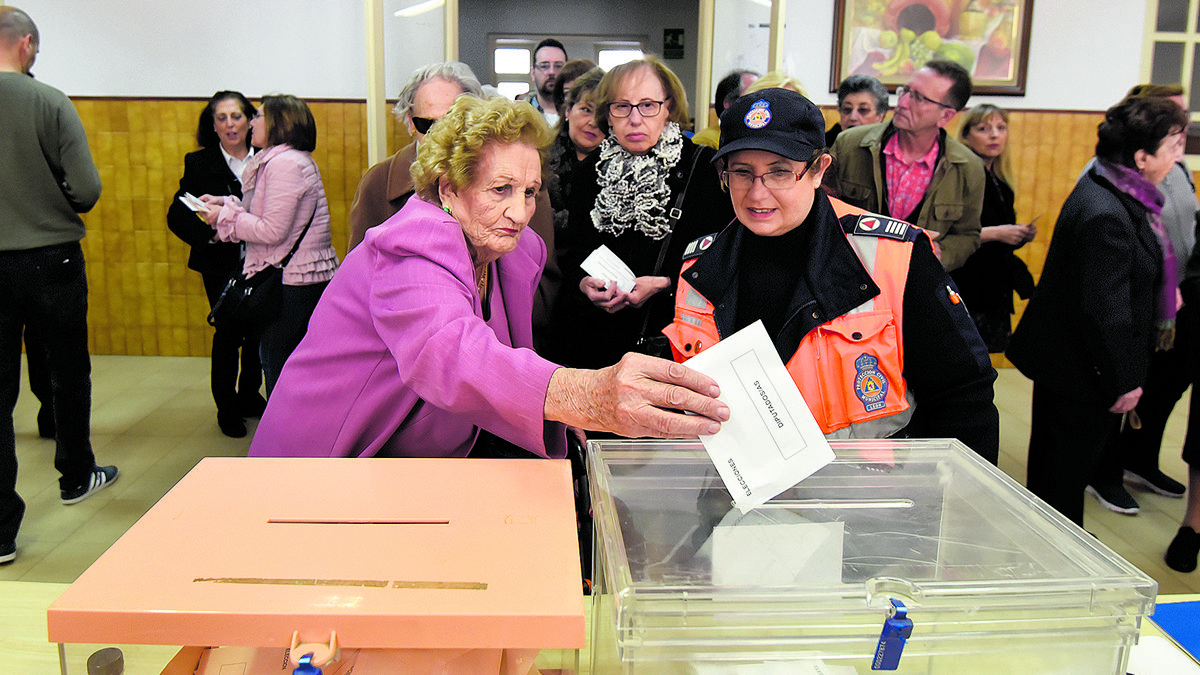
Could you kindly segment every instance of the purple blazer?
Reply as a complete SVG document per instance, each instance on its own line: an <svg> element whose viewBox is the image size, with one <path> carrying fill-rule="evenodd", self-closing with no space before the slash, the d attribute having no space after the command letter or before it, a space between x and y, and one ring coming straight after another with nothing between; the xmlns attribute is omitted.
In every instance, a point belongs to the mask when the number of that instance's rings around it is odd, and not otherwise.
<svg viewBox="0 0 1200 675"><path fill-rule="evenodd" d="M565 457L565 426L542 419L550 376L557 367L532 351L531 309L547 250L535 232L526 229L516 249L494 262L490 321L484 322L471 262L460 223L437 207L414 196L396 215L368 231L363 243L352 250L325 291L311 319L306 336L287 361L253 439L249 456L368 457L464 457L475 442L479 426L538 455L555 458Z"/></svg>

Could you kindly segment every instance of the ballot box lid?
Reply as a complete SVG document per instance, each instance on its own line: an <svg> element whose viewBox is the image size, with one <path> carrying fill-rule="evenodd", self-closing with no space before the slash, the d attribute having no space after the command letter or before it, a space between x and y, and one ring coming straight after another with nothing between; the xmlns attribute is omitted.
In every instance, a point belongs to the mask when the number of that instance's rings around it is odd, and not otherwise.
<svg viewBox="0 0 1200 675"><path fill-rule="evenodd" d="M48 637L55 642L271 647L288 645L295 631L302 642L320 642L336 631L340 646L354 648L579 648L584 642L583 596L570 468L566 461L529 459L477 459L205 458L67 589L48 610Z"/></svg>

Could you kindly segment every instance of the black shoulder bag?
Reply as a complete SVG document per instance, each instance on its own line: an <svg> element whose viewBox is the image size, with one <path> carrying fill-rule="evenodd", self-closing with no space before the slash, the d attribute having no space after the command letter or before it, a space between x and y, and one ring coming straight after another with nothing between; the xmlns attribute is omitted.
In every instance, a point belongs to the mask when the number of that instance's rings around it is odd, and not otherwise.
<svg viewBox="0 0 1200 675"><path fill-rule="evenodd" d="M682 214L682 209L687 191L702 153L700 148L696 147L693 156L693 161L683 188L676 197L673 207L668 212L670 228L661 245L652 276L661 276L661 269L667 253L669 246ZM634 348L635 352L666 359L672 359L668 338L659 331L653 335L649 335L651 313L648 306L653 299L651 297L643 307L645 316L639 336Z"/></svg>
<svg viewBox="0 0 1200 675"><path fill-rule="evenodd" d="M282 272L296 252L313 221L311 217L301 234L287 255L277 264L271 265L249 276L239 271L230 277L207 318L209 324L221 330L227 330L250 336L259 332L279 316L282 300Z"/></svg>

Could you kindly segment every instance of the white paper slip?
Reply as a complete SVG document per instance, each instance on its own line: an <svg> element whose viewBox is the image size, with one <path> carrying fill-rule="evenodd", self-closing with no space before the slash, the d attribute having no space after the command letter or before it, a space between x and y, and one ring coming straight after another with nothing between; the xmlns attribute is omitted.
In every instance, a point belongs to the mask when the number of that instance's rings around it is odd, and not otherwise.
<svg viewBox="0 0 1200 675"><path fill-rule="evenodd" d="M768 336L762 322L758 321L711 347L688 361L686 365L715 379L721 390L720 399L730 407L730 418L716 435L700 437L739 510L746 512L764 503L804 479L833 460L834 454Z"/></svg>
<svg viewBox="0 0 1200 675"><path fill-rule="evenodd" d="M197 212L207 210L207 205L202 201L200 199L189 193L185 193L179 197L179 200L190 209Z"/></svg>
<svg viewBox="0 0 1200 675"><path fill-rule="evenodd" d="M588 275L609 282L615 282L621 291L628 293L633 290L636 279L631 269L605 245L601 245L582 262L581 266Z"/></svg>

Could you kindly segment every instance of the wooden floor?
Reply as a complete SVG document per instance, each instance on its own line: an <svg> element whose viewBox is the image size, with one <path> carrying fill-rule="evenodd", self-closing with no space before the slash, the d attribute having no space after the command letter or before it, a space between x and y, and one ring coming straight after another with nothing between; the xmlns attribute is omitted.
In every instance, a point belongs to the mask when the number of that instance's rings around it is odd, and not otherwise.
<svg viewBox="0 0 1200 675"><path fill-rule="evenodd" d="M208 362L205 358L93 356L93 444L99 463L118 465L122 474L116 484L84 502L66 507L60 503L51 441L39 439L36 430L37 403L26 387L22 392L15 415L20 470L18 488L28 507L18 540L18 558L14 563L0 567L0 580L71 582L204 456L244 456L250 439L230 439L219 433L208 383ZM1185 501L1134 491L1143 510L1135 517L1114 514L1087 498L1086 529L1159 582L1161 594L1200 593L1200 573L1180 574L1168 569L1162 561L1163 552L1176 531ZM1013 369L1001 369L996 391L1001 420L1001 468L1023 484L1029 423L1029 382ZM1179 456L1186 419L1186 398L1177 408L1167 430L1161 464L1166 473L1186 483L1186 469Z"/></svg>

